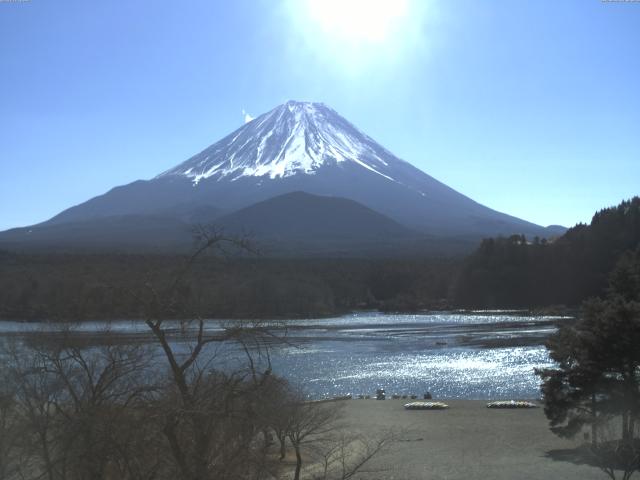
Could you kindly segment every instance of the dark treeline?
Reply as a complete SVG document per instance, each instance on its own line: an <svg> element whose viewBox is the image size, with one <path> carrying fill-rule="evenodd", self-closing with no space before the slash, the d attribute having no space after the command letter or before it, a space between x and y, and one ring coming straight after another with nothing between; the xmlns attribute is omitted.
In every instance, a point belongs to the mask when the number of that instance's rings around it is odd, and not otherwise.
<svg viewBox="0 0 640 480"><path fill-rule="evenodd" d="M360 309L411 310L445 307L459 262L451 259L417 259L411 260L389 259L324 259L226 258L207 256L199 259L182 286L183 305L180 313L189 316L194 312L212 318L273 318L333 315ZM18 254L0 253L0 317L5 319L64 320L131 318L141 318L143 305L139 302L137 292L146 284L162 285L170 281L184 265L185 257L164 255L124 255Z"/></svg>
<svg viewBox="0 0 640 480"><path fill-rule="evenodd" d="M536 308L563 305L574 308L587 298L606 294L608 276L615 270L625 271L640 259L640 197L594 214L591 225L579 224L554 241L516 235L506 238L485 239L474 253L465 258L344 258L340 259L206 256L200 258L183 283L180 315L192 316L195 311L209 318L278 318L334 315L356 310L410 311L453 308ZM24 253L0 252L0 318L38 320L141 318L143 308L136 293L145 284L164 285L184 266L185 257L179 255Z"/></svg>
<svg viewBox="0 0 640 480"><path fill-rule="evenodd" d="M468 258L460 272L453 294L453 302L458 305L486 308L501 307L521 307L527 308L554 305L577 306L586 298L604 295L607 288L607 278L614 268L623 269L639 255L640 241L640 198L636 197L617 206L601 210L595 214L590 225L580 224L567 231L563 236L552 242L538 239L529 242L522 236L484 240L477 251Z"/></svg>

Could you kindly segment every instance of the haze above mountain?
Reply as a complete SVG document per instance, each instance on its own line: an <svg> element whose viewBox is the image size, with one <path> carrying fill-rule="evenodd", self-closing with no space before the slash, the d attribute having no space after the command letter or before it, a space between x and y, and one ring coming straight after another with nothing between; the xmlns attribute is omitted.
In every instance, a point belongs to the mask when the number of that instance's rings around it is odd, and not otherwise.
<svg viewBox="0 0 640 480"><path fill-rule="evenodd" d="M378 244L388 250L406 247L406 239L412 237L414 249L424 238L427 251L434 237L442 242L464 239L470 243L487 236L518 234L544 237L562 233L562 227L545 228L486 207L443 184L385 149L330 108L322 104L290 101L256 118L189 159L149 180L141 180L119 187L64 211L47 221L31 227L9 230L0 234L0 244L14 248L26 247L87 248L94 246L117 249L125 246L179 248L191 243L190 226L197 223L216 223L231 230L253 232L256 238L308 246L324 251L322 245L339 245L341 251Z"/></svg>

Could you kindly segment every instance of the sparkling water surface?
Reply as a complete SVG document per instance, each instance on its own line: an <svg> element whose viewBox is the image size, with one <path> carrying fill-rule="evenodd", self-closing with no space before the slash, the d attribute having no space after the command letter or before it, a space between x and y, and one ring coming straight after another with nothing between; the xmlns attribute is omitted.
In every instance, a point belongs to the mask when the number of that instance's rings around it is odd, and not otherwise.
<svg viewBox="0 0 640 480"><path fill-rule="evenodd" d="M268 322L274 332L287 340L288 344L272 346L270 357L274 372L301 386L308 395L315 398L349 394L373 394L377 388L384 388L388 394L422 394L429 391L435 398L485 399L539 398L539 381L533 370L553 365L542 343L543 338L554 331L561 317L535 316L522 313L492 311L455 313L441 312L411 315L370 312L352 314L334 318ZM77 331L98 334L108 326L110 333L143 334L149 330L142 322L130 321L88 322L77 325ZM54 330L55 326L45 323L0 322L0 334ZM238 321L211 320L206 322L208 332L221 331L228 325ZM513 341L493 347L493 341L506 339ZM177 329L184 325L179 322L167 322Z"/></svg>

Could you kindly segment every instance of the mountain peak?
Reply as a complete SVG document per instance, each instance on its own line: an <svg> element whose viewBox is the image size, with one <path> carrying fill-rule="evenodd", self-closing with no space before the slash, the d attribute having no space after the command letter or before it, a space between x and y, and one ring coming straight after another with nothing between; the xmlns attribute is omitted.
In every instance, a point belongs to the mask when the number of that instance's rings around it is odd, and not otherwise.
<svg viewBox="0 0 640 480"><path fill-rule="evenodd" d="M397 157L359 130L327 105L311 102L289 101L259 116L191 158L151 180L132 182L62 212L44 225L79 222L86 222L86 228L92 229L96 219L122 216L149 215L178 219L207 217L227 215L277 196L297 191L322 196L322 205L332 204L336 213L347 205L323 197L331 197L351 200L413 230L433 235L472 238L521 233L546 237L553 231L492 210L472 200ZM283 222L291 220L293 229L312 229L304 222L284 214ZM297 193L293 198L283 197L290 203L309 203L309 199ZM18 237L24 239L33 235L28 232Z"/></svg>
<svg viewBox="0 0 640 480"><path fill-rule="evenodd" d="M389 163L400 161L351 124L332 109L321 103L290 100L270 111L255 118L226 137L174 168L162 173L159 177L175 175L188 177L196 185L205 180L225 178L232 181L244 177L261 177L272 180L301 174L314 175L322 168L344 164L353 164L393 181L392 176L387 173Z"/></svg>
<svg viewBox="0 0 640 480"><path fill-rule="evenodd" d="M300 101L290 99L279 107L285 106L291 108L307 108L311 109L319 107L326 107L322 102L318 102Z"/></svg>

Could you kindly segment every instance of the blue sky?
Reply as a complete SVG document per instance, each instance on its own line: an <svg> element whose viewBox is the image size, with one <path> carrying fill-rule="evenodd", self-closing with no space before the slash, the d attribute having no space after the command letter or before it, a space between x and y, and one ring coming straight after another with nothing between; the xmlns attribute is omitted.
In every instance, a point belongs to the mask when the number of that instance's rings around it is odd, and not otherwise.
<svg viewBox="0 0 640 480"><path fill-rule="evenodd" d="M594 211L640 193L640 3L604 2L597 0L515 2L510 0L486 2L430 0L376 1L376 9L363 8L357 0L325 1L320 12L312 0L255 1L75 0L0 1L0 229L36 223L120 184L152 177L196 153L242 124L242 109L255 116L289 99L319 101L328 104L395 154L482 204L540 224L572 224L590 219Z"/></svg>

